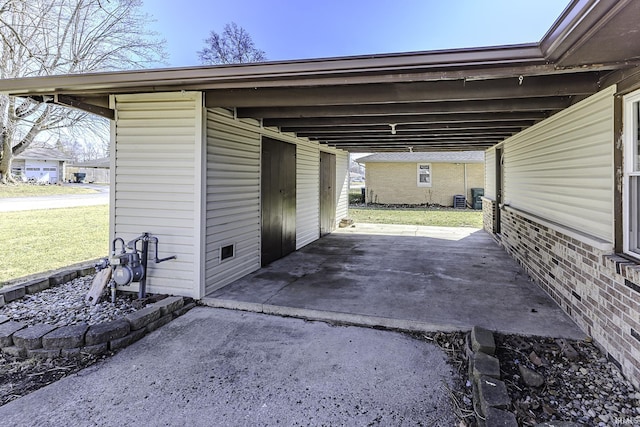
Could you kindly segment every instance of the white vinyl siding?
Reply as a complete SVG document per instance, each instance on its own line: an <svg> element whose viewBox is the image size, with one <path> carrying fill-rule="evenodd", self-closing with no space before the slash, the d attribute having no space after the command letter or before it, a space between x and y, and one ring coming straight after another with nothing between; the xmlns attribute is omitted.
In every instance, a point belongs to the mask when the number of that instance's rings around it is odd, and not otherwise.
<svg viewBox="0 0 640 427"><path fill-rule="evenodd" d="M610 87L590 97L505 141L504 148L504 204L609 242L613 242L613 101L614 87Z"/></svg>
<svg viewBox="0 0 640 427"><path fill-rule="evenodd" d="M496 161L496 153L495 148L491 148L485 152L485 168L484 191L484 196L489 199L496 200L496 167L495 169Z"/></svg>
<svg viewBox="0 0 640 427"><path fill-rule="evenodd" d="M148 266L147 291L153 293L166 293L200 297L200 246L201 190L202 98L200 93L165 93L130 95L116 95L111 101L118 114L112 128L114 177L112 184L111 223L111 238L120 237L127 241L147 232L159 239L159 258L176 255L177 259L156 264L151 261ZM138 284L133 283L127 290L136 291Z"/></svg>
<svg viewBox="0 0 640 427"><path fill-rule="evenodd" d="M320 205L319 189L320 183L320 152L319 145L315 143L298 142L296 156L296 195L296 250L316 240L320 237L319 217Z"/></svg>
<svg viewBox="0 0 640 427"><path fill-rule="evenodd" d="M206 295L260 268L261 207L260 202L260 156L262 135L267 137L296 145L296 250L320 238L319 207L320 145L290 134L283 134L272 128L261 127L258 121L247 119L236 120L229 111L222 109L208 109L207 114L207 165L206 266ZM336 155L338 181L338 215L346 216L348 200L348 153L338 150L326 149ZM220 247L235 244L235 257L220 262Z"/></svg>
<svg viewBox="0 0 640 427"><path fill-rule="evenodd" d="M207 181L206 224L206 255L205 260L206 294L226 285L247 274L260 268L260 166L261 138L257 130L235 120L222 110L207 110ZM228 245L235 245L233 257L223 261L220 260L220 249Z"/></svg>
<svg viewBox="0 0 640 427"><path fill-rule="evenodd" d="M336 154L336 195L337 199L336 208L336 227L338 226L341 220L348 217L348 204L349 182L349 153L341 150L337 150L333 152Z"/></svg>

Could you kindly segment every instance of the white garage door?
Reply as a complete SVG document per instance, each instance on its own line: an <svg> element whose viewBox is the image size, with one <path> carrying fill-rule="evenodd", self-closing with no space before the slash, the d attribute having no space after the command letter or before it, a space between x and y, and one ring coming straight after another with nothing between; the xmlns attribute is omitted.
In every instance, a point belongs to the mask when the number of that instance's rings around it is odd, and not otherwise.
<svg viewBox="0 0 640 427"><path fill-rule="evenodd" d="M51 183L57 183L58 179L58 169L57 165L50 162L40 161L26 161L25 164L25 174L28 180L43 181Z"/></svg>

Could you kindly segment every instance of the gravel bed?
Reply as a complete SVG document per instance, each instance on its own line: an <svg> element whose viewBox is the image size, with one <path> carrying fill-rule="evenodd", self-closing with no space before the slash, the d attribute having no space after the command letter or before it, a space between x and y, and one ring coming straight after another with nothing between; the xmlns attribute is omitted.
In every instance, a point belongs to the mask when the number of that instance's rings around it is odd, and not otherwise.
<svg viewBox="0 0 640 427"><path fill-rule="evenodd" d="M95 275L88 275L37 293L9 303L0 308L0 316L4 315L16 321L21 321L30 326L36 324L43 323L58 326L70 325L84 322L91 325L117 319L140 308L132 296L118 292L115 304L111 304L110 297L103 297L100 302L92 306L84 301Z"/></svg>
<svg viewBox="0 0 640 427"><path fill-rule="evenodd" d="M570 361L557 340L545 337L526 337L515 335L494 334L497 346L496 355L500 362L501 378L506 384L511 403L507 410L515 413L519 426L536 426L544 422L560 426L560 421L572 422L578 425L604 427L618 425L640 426L640 394L628 380L624 378L617 366L610 362L592 342L565 340L576 351ZM433 341L449 354L450 362L458 370L460 378L467 382L458 382L455 389L449 390L459 427L474 427L478 425L474 408L471 382L466 380L468 376L468 362L464 348L457 335L439 333L427 338ZM538 387L527 385L522 377L519 365L527 367L544 377L544 384Z"/></svg>

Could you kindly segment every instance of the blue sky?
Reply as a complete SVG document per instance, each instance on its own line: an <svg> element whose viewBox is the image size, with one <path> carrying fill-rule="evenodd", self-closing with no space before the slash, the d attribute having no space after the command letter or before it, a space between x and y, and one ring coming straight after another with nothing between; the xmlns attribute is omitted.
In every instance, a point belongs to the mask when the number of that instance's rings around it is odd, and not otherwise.
<svg viewBox="0 0 640 427"><path fill-rule="evenodd" d="M568 0L326 0L318 1L286 0L144 0L144 10L157 20L150 26L167 41L170 66L200 65L196 53L202 46L211 29L220 33L226 23L235 22L250 33L257 47L265 51L269 60L282 60L415 51L514 44L539 41L568 4Z"/></svg>

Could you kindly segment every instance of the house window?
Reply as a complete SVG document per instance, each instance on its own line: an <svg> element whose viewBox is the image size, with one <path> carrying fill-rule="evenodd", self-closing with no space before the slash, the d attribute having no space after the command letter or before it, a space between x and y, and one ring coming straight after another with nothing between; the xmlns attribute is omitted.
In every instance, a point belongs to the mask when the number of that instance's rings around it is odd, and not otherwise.
<svg viewBox="0 0 640 427"><path fill-rule="evenodd" d="M624 139L625 143L624 150L624 182L625 186L624 195L624 252L640 259L640 137L640 90L624 98Z"/></svg>
<svg viewBox="0 0 640 427"><path fill-rule="evenodd" d="M431 172L431 165L427 163L418 163L417 166L417 187L432 187Z"/></svg>

